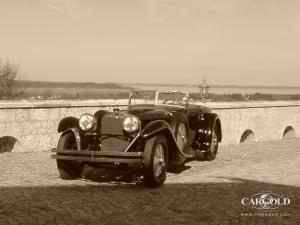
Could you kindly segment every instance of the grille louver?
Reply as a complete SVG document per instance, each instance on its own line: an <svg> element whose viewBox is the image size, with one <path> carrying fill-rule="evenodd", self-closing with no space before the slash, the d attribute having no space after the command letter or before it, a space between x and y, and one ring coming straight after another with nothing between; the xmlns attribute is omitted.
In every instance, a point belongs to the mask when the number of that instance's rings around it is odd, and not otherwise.
<svg viewBox="0 0 300 225"><path fill-rule="evenodd" d="M123 124L122 124L125 117L124 115L121 115L117 113L111 113L109 112L102 117L101 124L101 150L104 151L123 151L126 149L130 142L123 136Z"/></svg>

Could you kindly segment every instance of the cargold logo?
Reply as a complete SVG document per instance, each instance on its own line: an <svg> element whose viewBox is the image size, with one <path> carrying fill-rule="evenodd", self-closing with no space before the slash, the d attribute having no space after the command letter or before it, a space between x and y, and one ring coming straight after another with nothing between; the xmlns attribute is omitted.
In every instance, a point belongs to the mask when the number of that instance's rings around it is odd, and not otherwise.
<svg viewBox="0 0 300 225"><path fill-rule="evenodd" d="M282 206L286 206L290 204L291 202L292 201L288 198L281 196L277 194L273 193L269 192L271 193L261 193L255 194L249 198L242 198L241 200L241 204L243 205L247 205L256 209L267 210L272 209L276 209Z"/></svg>

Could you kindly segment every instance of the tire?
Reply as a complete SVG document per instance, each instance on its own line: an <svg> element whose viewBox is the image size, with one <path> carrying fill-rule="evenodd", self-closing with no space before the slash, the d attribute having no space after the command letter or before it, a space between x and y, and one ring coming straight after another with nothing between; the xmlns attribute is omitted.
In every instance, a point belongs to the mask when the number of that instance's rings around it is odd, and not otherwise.
<svg viewBox="0 0 300 225"><path fill-rule="evenodd" d="M144 177L144 181L145 185L151 188L155 188L160 186L165 182L166 176L166 172L168 164L168 147L166 138L163 136L159 135L152 138L147 141L145 145L144 152L144 169L143 173Z"/></svg>
<svg viewBox="0 0 300 225"><path fill-rule="evenodd" d="M170 125L173 131L177 144L179 148L182 152L186 152L187 148L188 148L189 130L188 125L188 121L186 117L187 116L182 113L179 113L171 120ZM185 130L185 131L182 130L186 129ZM184 132L186 133L181 133Z"/></svg>
<svg viewBox="0 0 300 225"><path fill-rule="evenodd" d="M61 160L57 159L57 166L61 179L68 180L76 179L79 178L84 165L81 163L76 162L68 160ZM68 133L60 137L57 148L62 149L77 150L77 147L74 135L73 133Z"/></svg>
<svg viewBox="0 0 300 225"><path fill-rule="evenodd" d="M214 128L212 132L212 137L211 146L209 151L204 153L204 160L209 161L211 161L215 159L218 152L218 135L217 128L215 125Z"/></svg>

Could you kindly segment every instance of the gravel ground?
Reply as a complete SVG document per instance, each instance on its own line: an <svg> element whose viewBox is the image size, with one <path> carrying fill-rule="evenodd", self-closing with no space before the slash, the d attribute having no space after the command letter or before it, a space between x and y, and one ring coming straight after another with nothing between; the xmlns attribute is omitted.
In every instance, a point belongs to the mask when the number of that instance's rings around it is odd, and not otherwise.
<svg viewBox="0 0 300 225"><path fill-rule="evenodd" d="M227 146L221 147L217 160L209 162L198 162L194 161L186 164L185 170L177 174L168 174L166 184L157 189L149 189L139 182L126 183L109 180L105 182L81 180L67 181L59 179L55 161L50 158L50 152L24 153L0 153L0 225L35 224L44 225L61 224L67 225L94 224L116 224L120 225L131 224L163 224L208 224L212 225L219 224L300 224L300 206L299 202L300 192L300 138L235 146ZM270 192L285 196L291 200L290 205L273 210L258 210L241 204L241 199L259 193Z"/></svg>

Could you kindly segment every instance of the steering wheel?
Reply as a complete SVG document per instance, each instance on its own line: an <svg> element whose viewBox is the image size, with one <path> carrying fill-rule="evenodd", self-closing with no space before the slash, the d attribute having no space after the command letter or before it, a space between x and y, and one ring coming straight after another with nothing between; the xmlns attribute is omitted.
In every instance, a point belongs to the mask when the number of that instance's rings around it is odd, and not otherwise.
<svg viewBox="0 0 300 225"><path fill-rule="evenodd" d="M177 100L173 99L167 99L165 100L164 100L162 104L168 104L169 101L170 103L169 104L175 105L176 103L180 105L184 104L183 103L176 99Z"/></svg>

